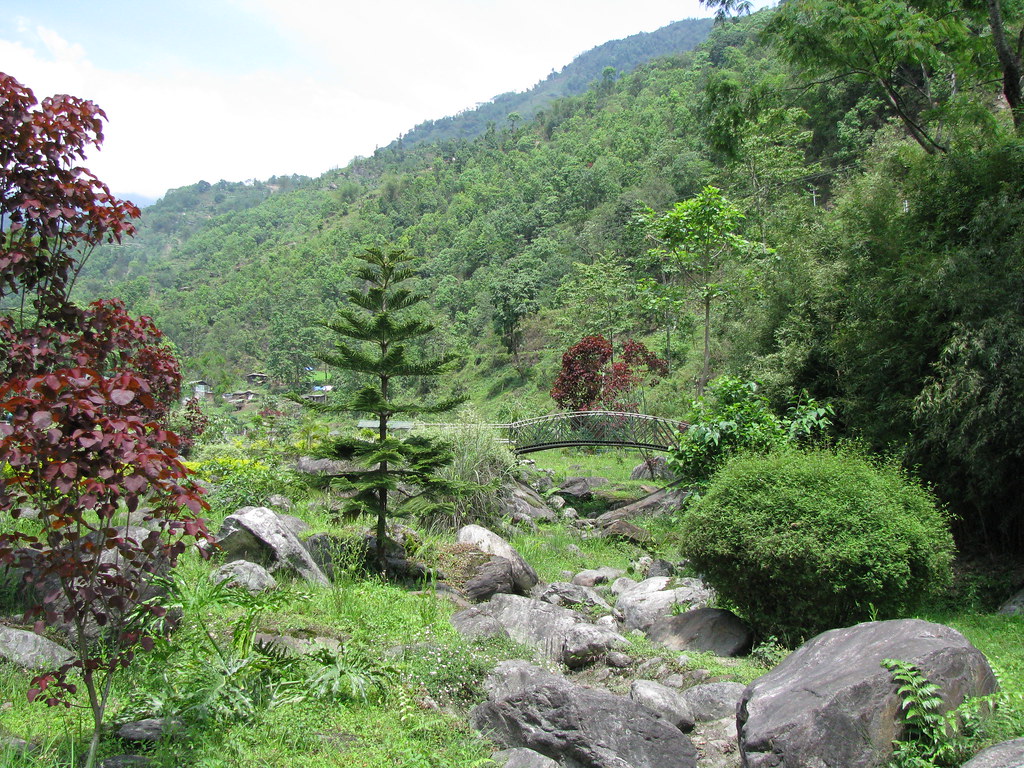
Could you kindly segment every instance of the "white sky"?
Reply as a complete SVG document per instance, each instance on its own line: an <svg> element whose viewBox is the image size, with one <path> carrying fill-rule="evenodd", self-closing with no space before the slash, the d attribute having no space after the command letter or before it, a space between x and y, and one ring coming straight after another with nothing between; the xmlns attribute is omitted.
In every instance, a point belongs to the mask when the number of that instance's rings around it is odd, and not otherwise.
<svg viewBox="0 0 1024 768"><path fill-rule="evenodd" d="M374 2L347 0L102 0L0 0L0 69L34 90L37 100L57 92L93 99L108 115L103 151L91 155L87 165L119 195L141 194L156 197L168 189L199 181L240 180L295 173L315 176L383 146L418 123L456 113L508 91L523 91L595 45L686 18L711 15L694 0L381 0Z"/></svg>

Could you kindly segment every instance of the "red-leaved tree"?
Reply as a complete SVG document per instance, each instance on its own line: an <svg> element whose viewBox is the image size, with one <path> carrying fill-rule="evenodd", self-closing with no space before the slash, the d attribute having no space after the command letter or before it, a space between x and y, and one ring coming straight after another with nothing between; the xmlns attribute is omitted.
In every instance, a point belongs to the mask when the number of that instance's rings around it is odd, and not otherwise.
<svg viewBox="0 0 1024 768"><path fill-rule="evenodd" d="M81 309L68 299L75 273L92 247L133 234L137 207L113 197L105 184L79 165L89 147L101 145L103 112L90 101L58 95L37 103L30 89L0 72L0 348L0 509L12 518L0 525L0 564L19 573L37 631L49 626L62 629L70 640L75 660L34 679L28 698L69 706L81 680L96 724L86 766L93 766L114 672L131 661L136 649L150 646L149 627L164 611L146 602L148 582L155 573L172 566L189 538L208 536L198 514L206 507L177 454L178 436L161 427L170 406L180 395L181 376L177 363L161 342L161 335L148 318L132 319L118 301L101 301ZM146 529L127 525L128 519L146 524ZM103 652L94 640L103 635Z"/></svg>
<svg viewBox="0 0 1024 768"><path fill-rule="evenodd" d="M645 345L630 339L624 346L617 360L613 360L613 345L601 335L586 337L563 353L562 366L550 394L562 410L601 410L636 411L639 403L629 398L650 376L665 376L668 371L667 363L648 350Z"/></svg>

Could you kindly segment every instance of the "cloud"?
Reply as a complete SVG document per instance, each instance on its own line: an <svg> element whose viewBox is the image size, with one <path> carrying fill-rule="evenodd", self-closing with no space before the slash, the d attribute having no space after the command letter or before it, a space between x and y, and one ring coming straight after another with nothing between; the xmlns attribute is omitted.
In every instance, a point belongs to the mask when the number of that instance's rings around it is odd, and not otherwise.
<svg viewBox="0 0 1024 768"><path fill-rule="evenodd" d="M118 192L158 196L168 189L197 181L238 180L294 173L314 175L349 161L354 154L372 152L376 142L385 143L403 129L403 116L390 104L309 78L301 80L264 70L231 77L182 68L159 77L102 69L92 64L82 46L68 42L53 30L37 28L32 33L45 44L43 52L26 43L0 40L0 58L8 72L33 89L38 99L57 92L87 97L101 106L108 115L103 149L90 155L87 166ZM379 131L389 120L392 128L383 140Z"/></svg>
<svg viewBox="0 0 1024 768"><path fill-rule="evenodd" d="M183 0L182 12L202 16L202 27L189 37L190 25L199 18L155 15L144 3L123 36L109 8L53 12L45 25L24 16L8 20L0 35L0 66L42 96L59 92L93 99L109 115L104 149L89 158L90 167L117 192L153 195L197 181L238 180L294 173L316 175L385 144L422 121L456 113L510 90L525 90L584 51L606 41L657 28L680 18L709 14L694 0L650 0L626 5L619 0L435 0L392 0L370 4L321 0Z"/></svg>

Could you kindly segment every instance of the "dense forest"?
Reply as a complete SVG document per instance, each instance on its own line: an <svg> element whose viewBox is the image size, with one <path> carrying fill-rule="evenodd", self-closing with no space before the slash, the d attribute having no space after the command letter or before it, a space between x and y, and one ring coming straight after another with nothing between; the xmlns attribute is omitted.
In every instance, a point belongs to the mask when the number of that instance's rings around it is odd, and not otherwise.
<svg viewBox="0 0 1024 768"><path fill-rule="evenodd" d="M645 411L685 417L699 380L705 325L712 373L751 378L779 405L807 396L835 404L840 432L916 467L963 520L959 527L993 546L1018 542L1022 529L1020 422L1024 413L1024 271L1024 155L1020 135L1020 55L1006 40L1017 40L1018 17L991 19L982 4L900 4L806 0L719 23L699 48L648 62L627 75L597 79L585 93L552 102L529 119L494 121L477 138L395 143L317 179L279 178L256 184L203 183L171 192L144 212L136 239L96 250L77 282L80 296L119 295L132 313L151 315L172 340L190 374L226 391L251 370L265 371L282 388L304 388L326 339L316 323L330 317L352 282L353 255L370 246L402 247L419 259L419 280L440 331L425 354L461 353L460 369L437 384L441 395L468 395L488 416L536 415L556 407L548 396L564 350L587 334L602 334L617 345L636 337L669 361L671 373L643 394ZM741 241L694 286L690 244L657 228L665 212L713 187L738 211L733 232Z"/></svg>

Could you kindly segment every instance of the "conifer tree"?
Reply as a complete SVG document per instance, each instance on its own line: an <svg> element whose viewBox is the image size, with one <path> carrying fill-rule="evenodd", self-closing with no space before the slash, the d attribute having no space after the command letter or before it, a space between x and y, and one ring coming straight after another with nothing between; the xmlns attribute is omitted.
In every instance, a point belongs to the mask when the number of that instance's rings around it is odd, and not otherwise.
<svg viewBox="0 0 1024 768"><path fill-rule="evenodd" d="M413 435L401 439L389 433L389 422L395 415L413 416L447 411L463 401L462 397L432 404L401 400L396 386L401 378L440 375L454 359L450 356L431 358L411 355L410 346L433 332L432 324L410 316L409 310L426 297L400 284L414 277L410 257L400 250L369 249L356 257L365 263L356 272L365 287L347 291L348 304L339 310L335 319L322 325L336 335L332 350L316 357L329 366L365 376L369 382L342 400L317 407L324 413L369 413L376 419L376 438L342 437L330 444L329 457L354 461L359 468L341 475L334 486L355 492L346 502L345 512L376 516L376 556L379 568L384 569L387 518L394 507L423 514L444 506L442 499L465 490L463 484L438 477L438 472L453 460L450 451L436 438Z"/></svg>

